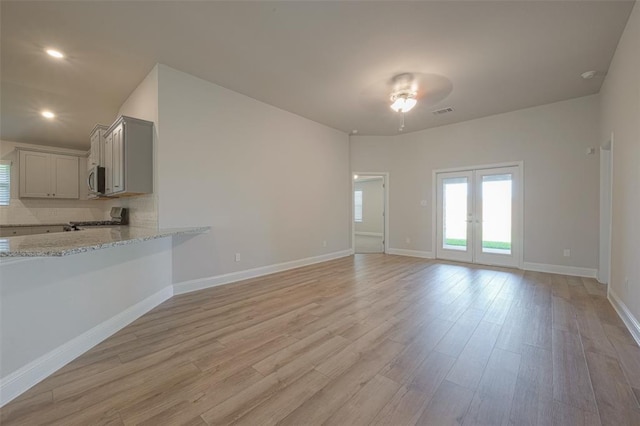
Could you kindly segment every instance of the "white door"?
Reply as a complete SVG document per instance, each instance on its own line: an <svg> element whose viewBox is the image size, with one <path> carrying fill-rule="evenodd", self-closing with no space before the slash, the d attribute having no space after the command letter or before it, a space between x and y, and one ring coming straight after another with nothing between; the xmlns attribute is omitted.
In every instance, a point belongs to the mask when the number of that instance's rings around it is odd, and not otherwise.
<svg viewBox="0 0 640 426"><path fill-rule="evenodd" d="M51 165L50 158L51 154L38 152L26 151L19 151L19 171L20 175L19 184L19 196L23 197L44 198L51 197Z"/></svg>
<svg viewBox="0 0 640 426"><path fill-rule="evenodd" d="M105 178L105 195L113 194L113 133L108 133L110 134L105 135L104 148L104 156Z"/></svg>
<svg viewBox="0 0 640 426"><path fill-rule="evenodd" d="M436 254L438 258L491 265L519 267L521 241L519 217L522 199L520 192L520 167L514 166L471 170L437 174L437 241Z"/></svg>
<svg viewBox="0 0 640 426"><path fill-rule="evenodd" d="M466 262L473 262L472 228L473 210L473 191L471 190L473 182L473 171L464 171L460 172L437 173L437 258Z"/></svg>
<svg viewBox="0 0 640 426"><path fill-rule="evenodd" d="M79 199L79 158L74 156L51 154L51 172L52 196L56 198L75 199Z"/></svg>
<svg viewBox="0 0 640 426"><path fill-rule="evenodd" d="M124 124L122 123L112 130L113 137L112 146L112 192L116 193L124 191L124 136L123 132L124 128Z"/></svg>

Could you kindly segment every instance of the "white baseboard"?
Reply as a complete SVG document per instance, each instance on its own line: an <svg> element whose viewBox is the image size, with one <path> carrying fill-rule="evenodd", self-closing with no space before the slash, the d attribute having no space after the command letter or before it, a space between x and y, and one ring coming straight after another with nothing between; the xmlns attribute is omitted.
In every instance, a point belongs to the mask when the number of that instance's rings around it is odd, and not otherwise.
<svg viewBox="0 0 640 426"><path fill-rule="evenodd" d="M404 249L390 248L387 250L387 254L396 255L415 257L422 258L431 259L435 259L432 252Z"/></svg>
<svg viewBox="0 0 640 426"><path fill-rule="evenodd" d="M637 344L640 345L640 321L638 321L628 308L612 290L611 287L608 287L608 299L632 335Z"/></svg>
<svg viewBox="0 0 640 426"><path fill-rule="evenodd" d="M354 233L356 234L354 235L361 236L379 237L383 237L383 233L371 232L363 232L365 231L359 232L358 231Z"/></svg>
<svg viewBox="0 0 640 426"><path fill-rule="evenodd" d="M539 272L542 272L581 277L592 278L597 278L597 269L576 267L560 265L544 264L528 262L523 262L522 267L523 270Z"/></svg>
<svg viewBox="0 0 640 426"><path fill-rule="evenodd" d="M174 294L181 294L244 280L254 278L314 264L353 255L353 249L348 249L340 251L317 256L260 267L247 270L191 280L174 284Z"/></svg>
<svg viewBox="0 0 640 426"><path fill-rule="evenodd" d="M173 286L167 286L162 290L139 302L106 321L96 326L68 342L31 362L5 377L0 379L0 408L29 389L96 345L109 337L152 309L173 296Z"/></svg>

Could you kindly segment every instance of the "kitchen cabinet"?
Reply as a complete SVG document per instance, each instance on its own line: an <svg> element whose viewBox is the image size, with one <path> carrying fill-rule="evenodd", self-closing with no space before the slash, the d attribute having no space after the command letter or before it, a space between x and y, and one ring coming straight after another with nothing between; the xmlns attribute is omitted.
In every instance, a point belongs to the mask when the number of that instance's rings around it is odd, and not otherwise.
<svg viewBox="0 0 640 426"><path fill-rule="evenodd" d="M47 233L51 233L64 232L64 226L60 225L45 225L23 226L13 226L10 225L6 226L0 226L0 237L8 237L30 235L42 234Z"/></svg>
<svg viewBox="0 0 640 426"><path fill-rule="evenodd" d="M17 236L30 235L31 231L29 227L17 227L3 226L1 227L0 228L0 237L10 237Z"/></svg>
<svg viewBox="0 0 640 426"><path fill-rule="evenodd" d="M19 198L44 198L79 199L79 158L75 156L35 151L19 150Z"/></svg>
<svg viewBox="0 0 640 426"><path fill-rule="evenodd" d="M91 148L89 154L87 164L87 168L91 168L94 166L103 166L104 162L104 148L105 142L104 137L108 127L103 125L99 124L95 126L90 135Z"/></svg>
<svg viewBox="0 0 640 426"><path fill-rule="evenodd" d="M128 196L151 193L153 192L153 122L122 116L107 130L104 137L105 196Z"/></svg>

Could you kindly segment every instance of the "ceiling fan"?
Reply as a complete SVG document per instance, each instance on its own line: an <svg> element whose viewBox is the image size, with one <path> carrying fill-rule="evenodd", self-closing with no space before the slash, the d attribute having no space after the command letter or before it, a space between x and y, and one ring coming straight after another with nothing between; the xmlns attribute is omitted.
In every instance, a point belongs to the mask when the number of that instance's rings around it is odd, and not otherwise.
<svg viewBox="0 0 640 426"><path fill-rule="evenodd" d="M400 123L398 128L401 132L405 130L405 114L411 111L412 120L417 121L427 119L433 115L431 109L426 107L438 104L450 94L453 88L451 81L443 75L415 72L402 72L376 80L360 93L361 102L366 109L375 113L379 120L389 120L395 117L388 112L399 113Z"/></svg>

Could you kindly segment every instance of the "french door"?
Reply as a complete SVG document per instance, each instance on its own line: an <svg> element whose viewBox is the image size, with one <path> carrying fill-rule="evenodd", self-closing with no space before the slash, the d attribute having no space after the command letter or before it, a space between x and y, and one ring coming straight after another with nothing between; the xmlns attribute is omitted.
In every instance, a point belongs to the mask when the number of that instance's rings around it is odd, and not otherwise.
<svg viewBox="0 0 640 426"><path fill-rule="evenodd" d="M521 240L519 219L521 206L520 181L520 166L515 166L437 173L436 210L436 258L473 263L513 267L519 267Z"/></svg>

